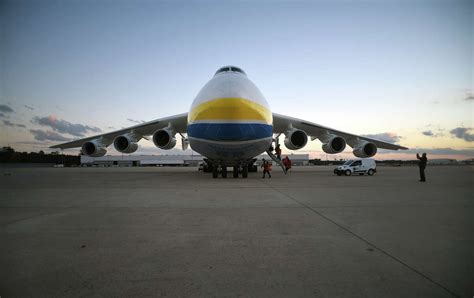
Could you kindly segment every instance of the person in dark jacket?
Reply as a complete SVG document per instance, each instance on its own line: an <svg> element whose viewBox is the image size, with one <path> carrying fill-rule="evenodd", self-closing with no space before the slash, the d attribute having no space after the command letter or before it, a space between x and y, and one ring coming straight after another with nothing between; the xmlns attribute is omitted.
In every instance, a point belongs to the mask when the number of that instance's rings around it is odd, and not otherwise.
<svg viewBox="0 0 474 298"><path fill-rule="evenodd" d="M276 155L279 160L281 160L281 151L280 144L277 144L275 150Z"/></svg>
<svg viewBox="0 0 474 298"><path fill-rule="evenodd" d="M420 157L418 153L417 154L416 156L419 161L419 164L420 180L418 181L422 182L426 182L425 171L424 173L427 164L427 160L426 153L423 153L421 157Z"/></svg>

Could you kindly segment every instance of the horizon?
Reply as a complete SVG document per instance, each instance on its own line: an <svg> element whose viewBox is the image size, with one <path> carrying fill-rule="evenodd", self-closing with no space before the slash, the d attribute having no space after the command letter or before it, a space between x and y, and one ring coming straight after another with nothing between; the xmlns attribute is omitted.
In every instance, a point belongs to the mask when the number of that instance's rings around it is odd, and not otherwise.
<svg viewBox="0 0 474 298"><path fill-rule="evenodd" d="M4 1L0 6L0 20L2 27L0 82L0 104L1 146L10 146L21 151L56 151L48 146L75 139L115 130L158 118L187 112L199 89L210 79L219 67L231 64L241 67L264 94L273 111L341 130L407 146L409 151L388 151L380 149L374 159L415 159L415 153L427 152L430 159L445 158L460 160L474 158L473 101L473 1L357 2L350 3L321 1L311 3L231 2L223 3L201 2L112 3L104 2L91 3L42 1ZM313 141L301 150L291 151L283 147L283 154L309 154L314 158L326 158L319 141ZM181 143L179 137L176 148L168 151L155 148L151 141L141 140L136 155L153 152L162 155L180 151ZM342 154L328 155L329 159L354 158L349 147ZM107 155L119 153L109 146ZM79 149L63 150L72 154L79 153Z"/></svg>

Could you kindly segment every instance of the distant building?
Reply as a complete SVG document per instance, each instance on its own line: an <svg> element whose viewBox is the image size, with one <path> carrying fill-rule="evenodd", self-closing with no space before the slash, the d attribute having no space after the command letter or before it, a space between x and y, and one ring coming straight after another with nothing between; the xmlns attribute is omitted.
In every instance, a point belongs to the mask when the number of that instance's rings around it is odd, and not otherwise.
<svg viewBox="0 0 474 298"><path fill-rule="evenodd" d="M204 161L204 157L196 154L197 155L111 155L100 157L91 157L83 155L81 157L81 166L100 166L104 167L115 166L129 167L134 166L197 166ZM291 154L289 155L283 154L282 157L288 156L292 162L293 165L298 166L305 166L309 165L309 154ZM260 165L262 158L269 160L271 159L268 155L261 155L257 157L257 165Z"/></svg>
<svg viewBox="0 0 474 298"><path fill-rule="evenodd" d="M428 162L428 164L433 165L456 165L458 164L457 160L453 159L429 159Z"/></svg>
<svg viewBox="0 0 474 298"><path fill-rule="evenodd" d="M131 166L196 166L203 161L203 157L200 155L122 155L111 155L100 157L91 157L83 155L81 157L81 166L125 166L123 167Z"/></svg>
<svg viewBox="0 0 474 298"><path fill-rule="evenodd" d="M287 156L288 156L291 161L293 166L308 166L309 164L309 154L282 154L282 159ZM257 162L256 163L258 166L261 165L261 161L263 157L267 160L271 160L269 156L265 154L264 155L260 155L255 158L257 158Z"/></svg>

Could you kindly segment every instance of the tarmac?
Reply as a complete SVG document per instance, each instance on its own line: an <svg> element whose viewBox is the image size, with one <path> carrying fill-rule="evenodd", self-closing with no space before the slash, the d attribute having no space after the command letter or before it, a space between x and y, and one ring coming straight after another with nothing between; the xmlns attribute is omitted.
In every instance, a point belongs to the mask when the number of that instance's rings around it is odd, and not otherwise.
<svg viewBox="0 0 474 298"><path fill-rule="evenodd" d="M426 183L418 183L418 169L414 167L379 167L375 176L334 176L331 167L296 167L286 176L275 167L271 179L261 179L261 173L250 173L248 179L212 179L210 173L202 173L193 168L0 168L0 297L199 296L223 297L473 297L474 279L474 174L473 166L428 166Z"/></svg>

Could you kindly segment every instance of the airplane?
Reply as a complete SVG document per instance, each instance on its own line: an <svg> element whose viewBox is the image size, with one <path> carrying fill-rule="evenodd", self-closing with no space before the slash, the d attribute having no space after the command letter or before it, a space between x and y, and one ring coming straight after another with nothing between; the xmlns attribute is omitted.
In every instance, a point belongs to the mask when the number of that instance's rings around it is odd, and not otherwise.
<svg viewBox="0 0 474 298"><path fill-rule="evenodd" d="M247 178L249 170L255 162L254 157L268 150L281 134L285 134L284 145L291 150L298 150L306 145L310 136L311 140L319 139L322 143L322 150L330 155L342 152L348 144L356 157L365 158L374 156L379 148L394 150L405 150L409 148L394 144L341 131L311 122L279 114L272 112L265 98L258 88L241 68L229 65L219 68L211 79L202 88L195 98L188 112L147 122L115 131L55 145L50 147L64 149L80 147L82 154L93 157L105 156L108 146L113 145L118 152L130 154L136 151L140 140L150 136L155 146L168 151L176 146L176 134L180 134L182 141L182 149L186 150L188 146L205 157L215 179L220 173L222 178L227 178L227 167L233 167L233 176Z"/></svg>

